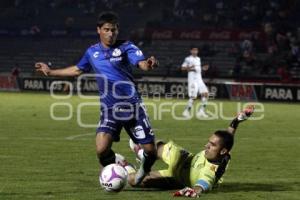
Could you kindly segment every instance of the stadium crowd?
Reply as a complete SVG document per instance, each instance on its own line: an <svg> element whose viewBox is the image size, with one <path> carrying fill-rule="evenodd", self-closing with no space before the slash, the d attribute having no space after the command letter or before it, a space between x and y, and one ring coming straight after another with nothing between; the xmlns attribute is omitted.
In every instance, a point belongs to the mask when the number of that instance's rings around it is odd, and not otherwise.
<svg viewBox="0 0 300 200"><path fill-rule="evenodd" d="M193 28L202 29L214 29L218 28L229 29L260 29L264 34L264 39L257 39L254 35L246 36L240 41L234 41L222 49L216 50L215 44L219 41L201 44L200 49L202 58L209 57L212 61L217 53L224 52L228 58L233 58L229 75L233 78L238 78L258 75L275 77L284 82L290 82L300 77L300 58L299 45L300 33L299 22L300 12L299 14L300 3L295 0L272 0L264 1L254 0L246 1L234 0L230 1L220 0L201 1L193 0L171 0L161 1L155 0L151 1L139 0L93 0L89 1L75 0L38 0L32 1L22 0L9 1L5 0L0 3L1 10L0 19L1 27L15 29L27 27L33 35L42 36L51 27L63 27L72 38L74 29L83 29L93 26L97 15L102 11L112 10L118 13L123 24L121 37L133 39L138 45L150 45L144 51L151 54L151 42L145 42L144 30L149 28L156 29L168 28L185 29ZM174 76L178 74L174 68L180 65L172 56L162 53L161 57L162 68L166 68L164 74ZM222 77L220 71L222 67L218 63L218 67L213 65L206 75L211 76ZM161 71L156 74L161 76ZM137 22L131 23L133 19ZM183 53L187 49L182 49Z"/></svg>

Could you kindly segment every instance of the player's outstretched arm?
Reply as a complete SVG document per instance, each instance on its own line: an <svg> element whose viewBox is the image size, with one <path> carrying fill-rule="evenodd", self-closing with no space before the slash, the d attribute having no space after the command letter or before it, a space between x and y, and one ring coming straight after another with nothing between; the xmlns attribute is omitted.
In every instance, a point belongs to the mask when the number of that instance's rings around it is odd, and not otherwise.
<svg viewBox="0 0 300 200"><path fill-rule="evenodd" d="M253 114L254 110L254 105L249 105L233 119L228 128L227 131L233 135L234 135L237 128L240 122L242 122L246 120Z"/></svg>
<svg viewBox="0 0 300 200"><path fill-rule="evenodd" d="M159 66L159 63L157 59L153 56L149 57L147 60L141 61L138 63L139 68L143 70L144 71L148 71L153 69Z"/></svg>
<svg viewBox="0 0 300 200"><path fill-rule="evenodd" d="M78 67L74 65L75 66L70 66L65 68L59 69L51 69L47 64L40 62L39 62L35 64L35 69L36 71L41 73L46 76L60 76L64 77L69 76L77 76L81 74L82 72Z"/></svg>

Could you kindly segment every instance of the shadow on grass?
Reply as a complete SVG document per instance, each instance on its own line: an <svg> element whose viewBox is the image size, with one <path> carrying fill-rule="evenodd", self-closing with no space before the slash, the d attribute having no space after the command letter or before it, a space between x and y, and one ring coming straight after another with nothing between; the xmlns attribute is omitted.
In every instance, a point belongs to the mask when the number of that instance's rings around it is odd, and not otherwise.
<svg viewBox="0 0 300 200"><path fill-rule="evenodd" d="M253 192L257 191L268 192L274 192L279 191L277 192L284 191L299 191L300 186L300 182L286 182L266 183L257 183L247 182L249 183L241 182L233 182L229 183L226 183L222 184L217 188L210 192L213 193L223 193L244 192ZM183 187L179 188L164 188L166 189L161 188L155 189L157 188L133 188L129 186L128 186L122 191L132 192L136 191L137 192L141 191L145 192L162 191L169 190L180 189Z"/></svg>
<svg viewBox="0 0 300 200"><path fill-rule="evenodd" d="M300 187L300 182L286 182L266 183L255 183L247 182L249 183L239 182L232 182L230 183L225 183L221 185L220 186L220 187L213 190L212 193L218 193L241 192L260 191L272 192L275 191L298 191Z"/></svg>

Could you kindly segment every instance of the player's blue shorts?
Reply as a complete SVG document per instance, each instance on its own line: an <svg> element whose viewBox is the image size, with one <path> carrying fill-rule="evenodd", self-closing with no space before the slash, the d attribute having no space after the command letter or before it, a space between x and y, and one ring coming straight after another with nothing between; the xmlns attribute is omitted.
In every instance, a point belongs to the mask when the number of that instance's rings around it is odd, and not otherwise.
<svg viewBox="0 0 300 200"><path fill-rule="evenodd" d="M118 105L108 109L102 111L98 128L96 129L97 134L101 132L107 133L112 135L114 141L120 141L120 133L122 128L124 127L126 131L132 140L136 143L142 144L146 144L154 142L154 134L151 127L144 105L139 103L132 105Z"/></svg>

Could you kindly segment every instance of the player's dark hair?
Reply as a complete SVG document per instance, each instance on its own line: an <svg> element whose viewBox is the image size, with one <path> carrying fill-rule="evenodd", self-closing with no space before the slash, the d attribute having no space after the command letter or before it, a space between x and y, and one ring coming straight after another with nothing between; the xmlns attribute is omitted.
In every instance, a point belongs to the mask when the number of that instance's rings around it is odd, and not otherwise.
<svg viewBox="0 0 300 200"><path fill-rule="evenodd" d="M226 148L229 152L232 148L234 143L234 139L233 135L228 132L229 131L223 130L218 130L213 134L217 136L222 139L221 140L223 148Z"/></svg>
<svg viewBox="0 0 300 200"><path fill-rule="evenodd" d="M98 27L102 28L101 27L106 23L108 23L112 24L117 25L118 28L119 26L119 19L117 14L113 12L102 12L104 13L100 13L99 18L98 16L97 27Z"/></svg>

